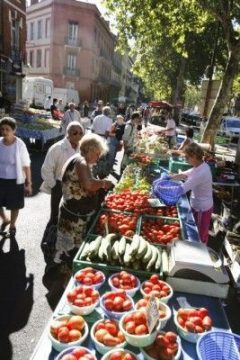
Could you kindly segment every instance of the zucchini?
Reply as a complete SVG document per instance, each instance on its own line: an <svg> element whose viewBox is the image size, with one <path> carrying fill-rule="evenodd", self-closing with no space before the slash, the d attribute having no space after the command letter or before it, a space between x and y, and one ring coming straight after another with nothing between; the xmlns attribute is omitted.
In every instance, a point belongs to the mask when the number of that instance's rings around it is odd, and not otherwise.
<svg viewBox="0 0 240 360"><path fill-rule="evenodd" d="M168 272L169 263L168 254L166 250L162 250L162 270L163 274L169 273Z"/></svg>
<svg viewBox="0 0 240 360"><path fill-rule="evenodd" d="M156 260L155 264L155 268L156 272L158 270L160 270L161 266L162 256L162 252L161 248L157 248L158 252L157 260Z"/></svg>
<svg viewBox="0 0 240 360"><path fill-rule="evenodd" d="M140 242L139 247L136 254L136 259L141 259L146 253L148 249L147 242L141 235L140 237Z"/></svg>
<svg viewBox="0 0 240 360"><path fill-rule="evenodd" d="M143 263L148 263L151 258L152 254L152 249L150 243L147 242L147 251L143 257L141 258L143 259L141 259Z"/></svg>
<svg viewBox="0 0 240 360"><path fill-rule="evenodd" d="M115 241L112 247L111 252L111 258L114 260L118 260L119 256L118 254L119 242L121 241L116 240L118 241Z"/></svg>
<svg viewBox="0 0 240 360"><path fill-rule="evenodd" d="M153 245L151 245L152 253L152 255L146 267L146 270L150 271L153 266L155 263L157 259L158 255L158 249Z"/></svg>
<svg viewBox="0 0 240 360"><path fill-rule="evenodd" d="M85 245L82 252L81 252L80 256L80 260L86 260L88 256L90 244L89 243L85 243Z"/></svg>
<svg viewBox="0 0 240 360"><path fill-rule="evenodd" d="M119 242L118 252L120 256L124 255L126 247L126 238L123 236L122 236Z"/></svg>
<svg viewBox="0 0 240 360"><path fill-rule="evenodd" d="M130 251L131 245L127 243L126 245L126 249L124 254L123 261L124 264L127 268L130 265L132 258L131 254L130 256Z"/></svg>
<svg viewBox="0 0 240 360"><path fill-rule="evenodd" d="M98 256L101 261L107 260L105 261L110 262L111 258L111 243L113 239L117 237L117 235L112 233L110 234L109 234L103 238L99 249Z"/></svg>
<svg viewBox="0 0 240 360"><path fill-rule="evenodd" d="M89 245L89 251L88 256L90 259L94 259L98 254L99 249L101 244L102 238L102 236L98 236L96 239L89 243L90 247Z"/></svg>
<svg viewBox="0 0 240 360"><path fill-rule="evenodd" d="M130 249L130 253L132 257L133 256L137 253L140 243L140 236L136 234L134 234L131 245Z"/></svg>

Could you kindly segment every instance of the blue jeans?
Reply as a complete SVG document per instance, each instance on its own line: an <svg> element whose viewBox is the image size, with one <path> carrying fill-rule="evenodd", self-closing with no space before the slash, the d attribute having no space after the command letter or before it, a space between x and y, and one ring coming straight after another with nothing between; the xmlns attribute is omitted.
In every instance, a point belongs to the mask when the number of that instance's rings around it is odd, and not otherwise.
<svg viewBox="0 0 240 360"><path fill-rule="evenodd" d="M117 152L117 147L120 141L113 137L108 140L109 154L108 152L109 158L108 156L109 166L111 170L114 165L114 164Z"/></svg>

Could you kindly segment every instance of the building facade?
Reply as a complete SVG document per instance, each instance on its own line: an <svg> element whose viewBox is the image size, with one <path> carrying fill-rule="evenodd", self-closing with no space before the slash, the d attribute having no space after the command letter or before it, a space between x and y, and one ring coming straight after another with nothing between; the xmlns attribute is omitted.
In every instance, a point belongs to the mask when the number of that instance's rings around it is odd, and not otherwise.
<svg viewBox="0 0 240 360"><path fill-rule="evenodd" d="M79 91L81 102L85 100L92 102L98 99L108 101L112 98L118 96L121 85L121 57L114 52L114 48L116 39L109 29L109 24L102 18L100 13L95 5L75 0L41 0L43 1L32 0L30 5L27 9L27 57L31 75L38 76L43 76L52 79L55 88L70 88Z"/></svg>
<svg viewBox="0 0 240 360"><path fill-rule="evenodd" d="M5 102L5 107L8 112L10 105L21 99L22 89L22 80L25 75L26 51L25 52L26 36L26 0L0 0L0 90Z"/></svg>

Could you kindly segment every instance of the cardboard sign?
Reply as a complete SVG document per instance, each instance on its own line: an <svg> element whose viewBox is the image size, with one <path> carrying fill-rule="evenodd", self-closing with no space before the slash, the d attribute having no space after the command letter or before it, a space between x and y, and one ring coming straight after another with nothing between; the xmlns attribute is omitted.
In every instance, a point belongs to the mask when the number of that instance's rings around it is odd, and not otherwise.
<svg viewBox="0 0 240 360"><path fill-rule="evenodd" d="M157 322L158 322L159 318L158 303L156 297L153 295L151 295L148 304L146 308L147 324L149 332L150 333L152 332L155 327Z"/></svg>

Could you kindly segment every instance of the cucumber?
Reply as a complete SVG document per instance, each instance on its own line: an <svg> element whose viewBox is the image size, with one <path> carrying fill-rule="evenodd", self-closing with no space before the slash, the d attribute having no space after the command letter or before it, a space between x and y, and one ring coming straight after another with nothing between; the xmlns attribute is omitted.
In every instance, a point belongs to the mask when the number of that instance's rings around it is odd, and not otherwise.
<svg viewBox="0 0 240 360"><path fill-rule="evenodd" d="M121 241L116 240L118 241L115 241L112 247L111 252L111 258L114 260L118 260L119 256L118 254L119 242Z"/></svg>
<svg viewBox="0 0 240 360"><path fill-rule="evenodd" d="M169 272L168 271L169 269L168 270L169 264L168 255L166 250L162 250L162 271L164 274Z"/></svg>
<svg viewBox="0 0 240 360"><path fill-rule="evenodd" d="M122 236L119 243L118 252L120 256L124 255L126 247L126 238L123 236Z"/></svg>
<svg viewBox="0 0 240 360"><path fill-rule="evenodd" d="M143 259L141 259L143 263L148 263L151 258L152 254L152 249L150 243L147 242L147 251L143 257L141 258Z"/></svg>
<svg viewBox="0 0 240 360"><path fill-rule="evenodd" d="M141 259L146 253L148 249L147 242L141 235L140 237L140 242L138 250L136 254L136 259Z"/></svg>
<svg viewBox="0 0 240 360"><path fill-rule="evenodd" d="M85 243L85 245L82 252L81 252L80 256L80 260L86 260L88 256L90 244L89 243Z"/></svg>
<svg viewBox="0 0 240 360"><path fill-rule="evenodd" d="M112 233L110 234L109 234L103 238L101 244L99 248L98 255L99 259L102 261L107 260L105 261L110 262L111 258L111 242L115 237L116 239L117 235Z"/></svg>
<svg viewBox="0 0 240 360"><path fill-rule="evenodd" d="M150 271L153 266L155 263L157 259L158 255L158 249L153 245L151 245L152 253L152 255L146 267L146 270Z"/></svg>
<svg viewBox="0 0 240 360"><path fill-rule="evenodd" d="M98 254L99 249L102 241L102 236L98 236L97 238L90 243L89 242L90 247L89 245L89 251L88 256L90 259L94 259Z"/></svg>
<svg viewBox="0 0 240 360"><path fill-rule="evenodd" d="M161 248L156 249L158 250L158 254L157 259L155 263L155 268L156 272L158 270L160 270L161 266L162 256L162 252Z"/></svg>
<svg viewBox="0 0 240 360"><path fill-rule="evenodd" d="M130 255L133 256L137 253L140 243L140 236L136 234L134 234L131 245L130 250Z"/></svg>
<svg viewBox="0 0 240 360"><path fill-rule="evenodd" d="M130 251L131 245L127 243L126 245L126 249L124 254L123 261L124 265L127 267L130 265L132 257L130 254Z"/></svg>

